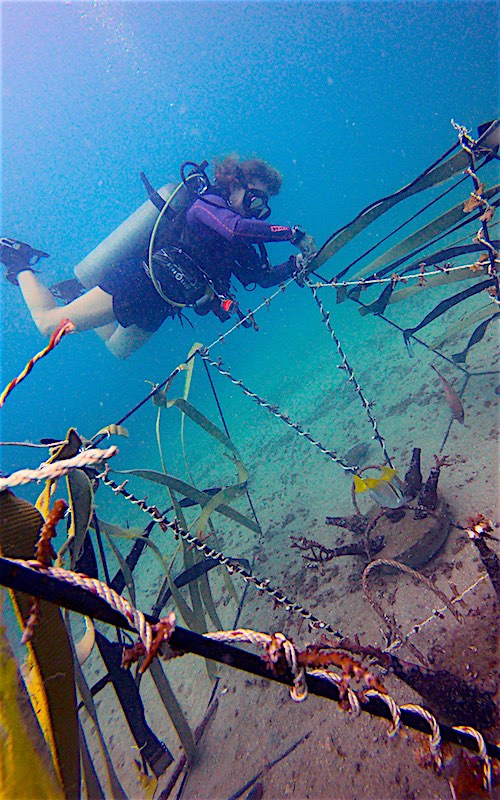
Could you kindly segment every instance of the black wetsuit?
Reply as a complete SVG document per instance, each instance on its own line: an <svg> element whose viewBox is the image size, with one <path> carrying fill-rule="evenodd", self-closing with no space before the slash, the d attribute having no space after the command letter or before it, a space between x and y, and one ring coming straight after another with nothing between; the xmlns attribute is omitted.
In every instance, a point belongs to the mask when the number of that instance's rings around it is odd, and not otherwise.
<svg viewBox="0 0 500 800"><path fill-rule="evenodd" d="M273 267L268 264L254 246L259 243L292 240L293 232L290 227L273 225L266 222L243 217L232 210L224 198L216 194L208 193L201 198L197 198L181 218L181 225L174 222L172 240L183 247L208 277L216 293L212 300L198 309L198 313L214 312L223 320L228 316L221 306L219 295L226 295L230 290L230 277L234 276L246 287L253 283L266 287L277 285L291 276L296 265L293 257L282 264ZM180 309L165 301L157 291L147 272L146 262L148 254L144 253L143 260L132 259L124 262L112 269L99 285L106 292L113 296L113 310L118 323L124 327L134 324L149 333L157 330L167 317L175 316ZM166 246L160 235L157 239L162 246Z"/></svg>

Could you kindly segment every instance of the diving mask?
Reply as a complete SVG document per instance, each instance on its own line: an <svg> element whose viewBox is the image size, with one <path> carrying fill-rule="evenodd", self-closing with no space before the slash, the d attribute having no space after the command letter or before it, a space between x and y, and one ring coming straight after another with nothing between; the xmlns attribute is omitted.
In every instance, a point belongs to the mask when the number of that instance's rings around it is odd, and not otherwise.
<svg viewBox="0 0 500 800"><path fill-rule="evenodd" d="M243 206L246 216L261 220L264 220L268 218L271 212L268 203L268 197L264 191L252 188L245 188L245 192L243 200Z"/></svg>
<svg viewBox="0 0 500 800"><path fill-rule="evenodd" d="M260 220L264 220L269 217L271 210L268 204L269 200L268 194L260 189L254 188L249 186L243 171L239 169L237 175L237 179L244 190L243 207L246 217L253 218Z"/></svg>

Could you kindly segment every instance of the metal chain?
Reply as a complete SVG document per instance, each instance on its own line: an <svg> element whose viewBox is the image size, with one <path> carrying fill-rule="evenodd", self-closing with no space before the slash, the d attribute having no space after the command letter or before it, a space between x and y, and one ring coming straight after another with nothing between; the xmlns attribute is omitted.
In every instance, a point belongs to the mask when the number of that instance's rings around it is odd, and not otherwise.
<svg viewBox="0 0 500 800"><path fill-rule="evenodd" d="M326 311L321 301L318 296L315 285L309 279L305 279L305 283L311 290L320 311L323 321L327 328L341 358L342 362L340 368L345 370L348 375L348 382L352 384L355 392L359 397L368 417L370 423L374 431L372 439L377 441L382 450L386 463L392 468L393 464L386 448L386 441L379 431L377 421L372 413L373 401L368 401L365 397L362 389L354 374L353 370L348 361L341 344L335 333L330 321L330 313Z"/></svg>
<svg viewBox="0 0 500 800"><path fill-rule="evenodd" d="M234 377L230 371L224 367L221 359L215 361L210 358L207 350L202 349L197 351L199 356L208 364L218 370L220 374L229 379L233 384L241 388L242 392L283 422L308 441L321 452L344 469L345 471L350 473L355 472L357 468L347 464L333 451L323 445L320 441L315 439L308 431L304 430L300 424L291 420L288 415L283 414L276 405L272 405L263 398L251 390L240 380Z"/></svg>
<svg viewBox="0 0 500 800"><path fill-rule="evenodd" d="M246 583L252 584L256 589L263 592L271 599L282 606L288 611L299 615L307 622L311 629L317 629L328 632L338 638L342 638L342 634L328 623L315 616L308 610L288 597L278 589L272 587L269 579L260 579L244 568L236 561L226 556L221 552L211 548L201 540L180 527L177 521L169 522L156 506L147 504L145 499L141 500L124 488L128 480L119 485L109 478L106 471L97 477L115 493L119 494L132 503L140 508L165 530L170 529L179 537L191 545L206 557L216 560L220 565L225 567L230 574L238 573Z"/></svg>

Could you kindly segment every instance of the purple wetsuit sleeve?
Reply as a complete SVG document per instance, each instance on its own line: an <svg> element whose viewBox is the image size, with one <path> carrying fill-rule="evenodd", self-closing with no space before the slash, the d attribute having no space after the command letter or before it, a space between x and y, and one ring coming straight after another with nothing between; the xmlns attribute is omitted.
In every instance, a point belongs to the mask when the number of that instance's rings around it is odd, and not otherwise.
<svg viewBox="0 0 500 800"><path fill-rule="evenodd" d="M186 217L188 224L199 223L206 225L227 240L232 241L244 241L254 243L280 241L290 241L293 235L292 229L287 226L281 226L269 224L263 221L245 218L233 211L224 204L220 206L221 200L217 196L206 200L200 199L195 201L189 210Z"/></svg>

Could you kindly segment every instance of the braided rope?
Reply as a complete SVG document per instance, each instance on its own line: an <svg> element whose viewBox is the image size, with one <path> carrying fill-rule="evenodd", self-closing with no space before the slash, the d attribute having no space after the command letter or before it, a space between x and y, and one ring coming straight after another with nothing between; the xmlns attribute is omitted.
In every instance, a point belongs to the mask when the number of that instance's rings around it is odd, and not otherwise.
<svg viewBox="0 0 500 800"><path fill-rule="evenodd" d="M355 691L349 686L345 686L342 681L342 677L336 673L325 669L308 669L307 674L324 679L335 685L346 693L349 707L349 713L354 717L360 716L361 711L361 705L358 697Z"/></svg>
<svg viewBox="0 0 500 800"><path fill-rule="evenodd" d="M478 747L478 756L483 762L483 786L490 795L492 791L492 763L490 758L488 755L484 738L477 730L468 726L453 726L453 730L463 733L475 739Z"/></svg>
<svg viewBox="0 0 500 800"><path fill-rule="evenodd" d="M392 724L387 734L389 738L393 738L398 733L401 726L401 712L399 707L392 697L377 690L372 688L365 691L365 695L368 697L376 697L386 704L391 715L392 720Z"/></svg>
<svg viewBox="0 0 500 800"><path fill-rule="evenodd" d="M231 575L235 573L241 576L245 582L251 584L258 590L263 592L271 599L282 606L289 612L295 613L308 623L311 629L318 629L326 631L338 638L342 638L342 634L338 631L334 630L330 624L318 618L300 604L290 599L278 589L271 586L269 578L264 580L257 577L238 563L226 556L221 552L211 548L203 541L181 528L176 521L170 522L161 513L156 506L148 505L145 500L139 499L125 489L126 481L120 485L110 479L106 472L97 477L115 493L119 494L129 501L140 508L165 530L170 529L174 534L184 540L207 558L211 558L217 561L219 565L224 566Z"/></svg>
<svg viewBox="0 0 500 800"><path fill-rule="evenodd" d="M439 726L434 716L426 709L416 704L410 704L401 705L400 710L408 711L417 714L425 720L431 729L430 740L430 751L439 770L442 765L442 741Z"/></svg>
<svg viewBox="0 0 500 800"><path fill-rule="evenodd" d="M32 370L36 362L45 356L58 345L64 335L75 331L75 325L70 319L63 319L53 332L47 345L30 359L20 374L7 385L0 396L0 408L2 408L6 399L12 391Z"/></svg>
<svg viewBox="0 0 500 800"><path fill-rule="evenodd" d="M276 663L281 652L284 656L293 678L293 684L290 688L290 696L296 702L301 702L307 698L308 692L305 676L305 669L297 662L297 652L292 642L279 632L272 635L247 629L237 629L230 631L222 631L204 634L205 638L228 643L243 642L260 646L267 650L269 659L272 664Z"/></svg>
<svg viewBox="0 0 500 800"><path fill-rule="evenodd" d="M249 397L253 400L260 406L264 408L287 425L317 448L325 455L340 466L347 472L352 473L354 468L345 463L335 452L325 447L320 441L315 439L308 431L304 430L300 424L291 420L288 416L280 412L276 405L272 405L263 398L251 390L240 380L234 377L229 370L223 367L221 358L217 362L210 358L206 349L198 351L198 355L208 364L218 370L220 374L229 379L233 384L241 389L245 395Z"/></svg>
<svg viewBox="0 0 500 800"><path fill-rule="evenodd" d="M0 478L0 491L17 486L27 484L31 482L37 482L47 479L56 479L67 474L71 470L95 464L106 460L112 457L118 453L118 448L113 445L106 449L92 448L84 451L69 459L55 461L50 463L44 462L37 468L33 469L23 469L13 473L7 477Z"/></svg>
<svg viewBox="0 0 500 800"><path fill-rule="evenodd" d="M317 293L315 286L309 280L305 280L310 289L317 304L324 323L326 326L335 345L342 362L340 367L345 370L348 375L348 382L351 383L355 392L358 396L365 410L374 432L372 439L377 441L382 450L386 462L392 469L393 465L386 447L386 441L379 431L377 421L372 412L373 401L368 401L365 397L363 391L354 374L354 372L348 361L341 344L335 333L330 321L330 312L326 311Z"/></svg>
<svg viewBox="0 0 500 800"><path fill-rule="evenodd" d="M145 618L143 613L130 604L124 597L113 590L107 584L79 573L57 567L46 567L34 560L8 559L13 562L63 581L68 584L82 588L101 598L113 608L124 616L138 633L140 638L148 653L152 643L152 628Z"/></svg>

